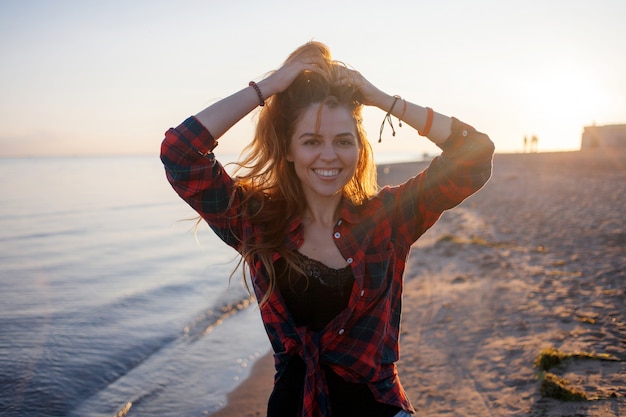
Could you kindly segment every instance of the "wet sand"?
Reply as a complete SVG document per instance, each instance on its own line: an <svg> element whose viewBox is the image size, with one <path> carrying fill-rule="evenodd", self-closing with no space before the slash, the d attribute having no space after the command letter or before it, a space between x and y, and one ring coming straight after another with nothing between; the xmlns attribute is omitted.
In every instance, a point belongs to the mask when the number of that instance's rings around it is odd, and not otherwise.
<svg viewBox="0 0 626 417"><path fill-rule="evenodd" d="M626 416L626 151L595 151L495 155L493 177L482 190L448 213L415 244L407 267L401 333L401 358L398 364L400 377L419 416ZM268 354L256 362L250 376L228 397L228 406L212 415L220 417L264 416L273 380L273 358ZM404 163L379 166L380 184L398 184L425 167L425 163ZM535 366L535 360L544 348L556 348L565 355L583 351L587 357L565 357L558 365L542 371ZM568 390L582 392L586 400L568 401L551 397L548 374L559 376Z"/></svg>

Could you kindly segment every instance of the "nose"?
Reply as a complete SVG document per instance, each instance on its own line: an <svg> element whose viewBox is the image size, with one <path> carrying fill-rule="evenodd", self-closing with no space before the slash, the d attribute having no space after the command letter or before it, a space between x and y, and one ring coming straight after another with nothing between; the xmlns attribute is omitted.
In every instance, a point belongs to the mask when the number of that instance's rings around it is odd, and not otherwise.
<svg viewBox="0 0 626 417"><path fill-rule="evenodd" d="M335 160L337 156L334 148L334 144L332 143L325 143L321 151L320 158L321 160L325 162L329 162Z"/></svg>

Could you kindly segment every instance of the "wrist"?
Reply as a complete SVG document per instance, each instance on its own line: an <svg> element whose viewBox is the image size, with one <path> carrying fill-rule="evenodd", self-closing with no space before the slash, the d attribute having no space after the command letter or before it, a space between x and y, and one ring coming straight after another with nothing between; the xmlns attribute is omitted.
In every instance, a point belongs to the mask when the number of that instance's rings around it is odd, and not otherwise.
<svg viewBox="0 0 626 417"><path fill-rule="evenodd" d="M263 93L257 83L253 81L249 81L249 87L252 87L257 95L259 102L259 106L263 107L265 104L265 99L266 99Z"/></svg>
<svg viewBox="0 0 626 417"><path fill-rule="evenodd" d="M257 86L261 92L262 96L266 100L278 92L272 81L271 76L269 77L264 79L257 82L256 83Z"/></svg>
<svg viewBox="0 0 626 417"><path fill-rule="evenodd" d="M397 100L396 96L390 95L381 91L373 98L372 103L364 103L366 104L374 106L385 112L385 113L397 110ZM391 108L394 107L394 109Z"/></svg>
<svg viewBox="0 0 626 417"><path fill-rule="evenodd" d="M257 82L257 84L261 90L263 94L266 99L285 90L290 85L293 80L287 80L281 72L277 71L270 74L270 75L265 78Z"/></svg>

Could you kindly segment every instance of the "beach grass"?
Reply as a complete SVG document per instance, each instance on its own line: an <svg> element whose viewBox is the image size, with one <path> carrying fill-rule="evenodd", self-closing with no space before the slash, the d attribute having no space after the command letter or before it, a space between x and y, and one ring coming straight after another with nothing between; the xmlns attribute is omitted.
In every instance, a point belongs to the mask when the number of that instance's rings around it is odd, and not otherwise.
<svg viewBox="0 0 626 417"><path fill-rule="evenodd" d="M549 371L553 368L563 365L569 360L578 360L583 359L588 360L611 361L622 362L624 361L612 355L606 354L597 354L583 351L567 353L552 347L541 349L534 362L535 367L539 369L540 391L542 396L564 401L581 401L600 400L604 398L600 396L591 396L581 389L576 387L565 378L559 376Z"/></svg>

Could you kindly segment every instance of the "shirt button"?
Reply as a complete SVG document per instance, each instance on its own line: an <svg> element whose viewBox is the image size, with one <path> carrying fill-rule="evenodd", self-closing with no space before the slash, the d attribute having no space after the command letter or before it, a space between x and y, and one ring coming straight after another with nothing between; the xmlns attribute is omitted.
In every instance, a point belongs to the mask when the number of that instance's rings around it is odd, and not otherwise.
<svg viewBox="0 0 626 417"><path fill-rule="evenodd" d="M348 264L351 264L353 262L353 258L349 258L346 260Z"/></svg>
<svg viewBox="0 0 626 417"><path fill-rule="evenodd" d="M343 328L339 330L339 333L340 335L344 334L345 330Z"/></svg>
<svg viewBox="0 0 626 417"><path fill-rule="evenodd" d="M341 234L339 232L335 232L334 235L335 238L337 239L341 237Z"/></svg>
<svg viewBox="0 0 626 417"><path fill-rule="evenodd" d="M340 220L342 219L338 220L337 225L338 226L340 226L342 224L342 220Z"/></svg>
<svg viewBox="0 0 626 417"><path fill-rule="evenodd" d="M467 130L463 130L462 134L465 138L468 134Z"/></svg>
<svg viewBox="0 0 626 417"><path fill-rule="evenodd" d="M364 296L365 291L363 289L360 294L362 296Z"/></svg>

